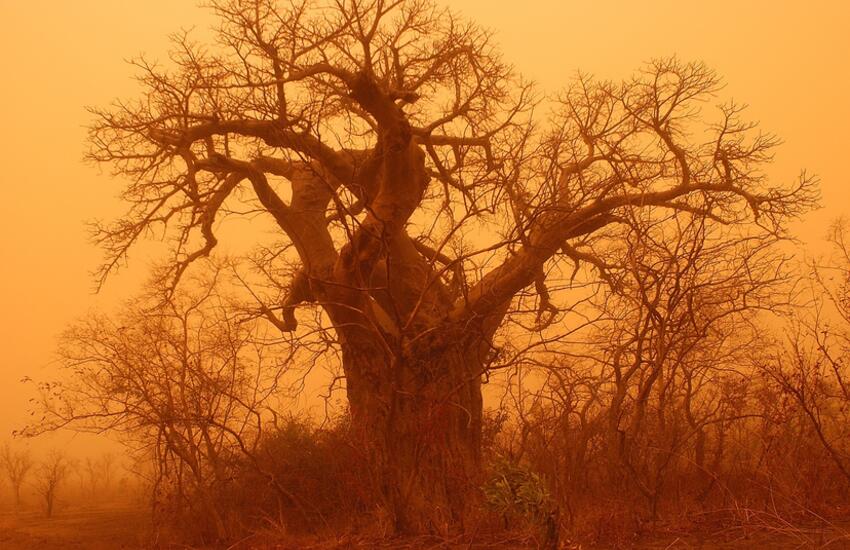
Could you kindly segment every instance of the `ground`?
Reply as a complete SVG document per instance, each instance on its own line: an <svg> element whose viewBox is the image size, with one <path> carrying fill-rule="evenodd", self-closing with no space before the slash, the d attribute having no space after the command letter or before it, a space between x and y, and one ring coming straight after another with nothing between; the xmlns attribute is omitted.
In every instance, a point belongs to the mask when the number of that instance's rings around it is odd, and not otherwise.
<svg viewBox="0 0 850 550"><path fill-rule="evenodd" d="M0 512L0 550L112 550L149 548L149 521L147 511L143 507L123 504L122 505L71 507L59 510L53 518L46 518L42 511Z"/></svg>
<svg viewBox="0 0 850 550"><path fill-rule="evenodd" d="M48 519L40 511L0 512L0 550L124 550L163 547L152 544L148 510L142 506L125 504L61 508L53 518ZM717 532L685 535L659 535L635 544L621 547L639 550L676 549L711 549L734 550L757 549L850 549L850 531L834 526L828 529L789 526L768 528L748 529L724 529ZM474 543L442 540L370 541L354 538L331 540L302 539L291 544L272 543L268 544L252 537L230 547L239 550L281 549L312 549L316 550L357 549L416 550L425 549L442 550L467 549L484 550L488 548L517 549L531 547L507 540ZM589 550L594 547L564 544L563 549Z"/></svg>

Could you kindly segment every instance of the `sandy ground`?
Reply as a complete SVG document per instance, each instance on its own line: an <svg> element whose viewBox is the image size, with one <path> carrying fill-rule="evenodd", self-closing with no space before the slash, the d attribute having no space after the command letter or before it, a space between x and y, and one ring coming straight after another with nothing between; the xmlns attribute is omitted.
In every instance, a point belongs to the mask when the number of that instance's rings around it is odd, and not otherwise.
<svg viewBox="0 0 850 550"><path fill-rule="evenodd" d="M151 548L149 511L142 507L121 504L101 506L62 508L50 520L39 511L0 512L0 550L122 550ZM633 545L638 549L809 549L813 548L836 549L850 549L850 529L839 528L825 529L789 528L784 529L743 531L733 529L699 535L653 537ZM300 545L266 544L247 540L234 548L271 548L282 549L304 547ZM330 548L335 546L324 540L325 544L304 545L316 548ZM464 544L458 547L479 549L493 546ZM365 548L369 546L343 543L340 548ZM418 548L418 545L385 546L381 543L382 548ZM450 545L423 545L422 548L456 548ZM513 547L508 545L496 545L501 549ZM584 548L588 547L564 545L568 548Z"/></svg>
<svg viewBox="0 0 850 550"><path fill-rule="evenodd" d="M850 549L850 524L843 522L805 526L787 524L783 525L742 527L732 527L713 532L694 533L678 536L672 535L651 537L635 546L641 550L674 549L678 550L691 549L744 550L755 549L818 549L829 550Z"/></svg>
<svg viewBox="0 0 850 550"><path fill-rule="evenodd" d="M46 518L43 513L35 511L10 512L0 513L0 550L108 550L148 548L149 521L146 509L125 505L115 505L107 507L85 507L61 509L51 518Z"/></svg>
<svg viewBox="0 0 850 550"><path fill-rule="evenodd" d="M746 535L742 534L738 537L727 535L720 537L703 536L675 537L654 542L642 544L636 548L643 550L658 550L663 549L678 550L691 549L710 550L787 549L827 549L831 550L850 549L850 540L840 535L832 533L815 532L803 533L756 533Z"/></svg>

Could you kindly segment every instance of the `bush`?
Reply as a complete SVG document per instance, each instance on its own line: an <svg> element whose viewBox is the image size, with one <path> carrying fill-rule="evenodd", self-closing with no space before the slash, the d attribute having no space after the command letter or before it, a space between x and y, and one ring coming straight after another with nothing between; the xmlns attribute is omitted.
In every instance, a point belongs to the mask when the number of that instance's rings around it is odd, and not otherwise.
<svg viewBox="0 0 850 550"><path fill-rule="evenodd" d="M368 464L350 437L348 424L344 419L328 427L318 428L306 420L291 418L263 437L257 450L249 456L241 459L237 465L225 498L231 502L231 514L237 516L247 531L255 530L263 526L273 525L290 533L308 533L349 528L352 517L365 517L374 506Z"/></svg>
<svg viewBox="0 0 850 550"><path fill-rule="evenodd" d="M524 466L500 456L492 463L490 475L482 487L485 503L491 511L500 515L504 522L505 529L514 528L528 529L539 532L544 546L557 546L557 509L544 480L540 475Z"/></svg>

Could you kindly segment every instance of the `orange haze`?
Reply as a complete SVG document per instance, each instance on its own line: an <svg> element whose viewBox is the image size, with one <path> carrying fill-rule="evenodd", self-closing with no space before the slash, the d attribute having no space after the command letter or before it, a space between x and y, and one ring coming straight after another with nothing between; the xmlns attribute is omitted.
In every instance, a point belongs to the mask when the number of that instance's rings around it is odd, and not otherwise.
<svg viewBox="0 0 850 550"><path fill-rule="evenodd" d="M131 268L112 280L100 295L93 295L90 271L96 267L101 253L88 242L84 220L113 217L122 210L115 197L121 184L81 161L88 118L83 105L103 105L114 97L134 95L132 71L122 60L142 52L161 58L170 32L195 26L201 36L210 23L209 14L189 0L149 0L145 2L117 2L113 0L0 0L0 16L5 28L0 40L2 151L0 218L0 289L2 354L0 358L0 433L5 434L25 421L29 388L17 383L22 377L45 378L57 334L71 321L94 307L110 307L137 288L149 260L141 252L131 259ZM727 85L721 96L751 104L751 117L785 140L773 169L773 176L790 181L803 166L822 176L824 208L797 226L798 236L816 245L833 217L850 213L850 179L846 171L850 125L850 76L848 70L850 3L841 0L804 2L766 0L697 2L662 0L642 2L534 0L519 3L488 0L454 0L452 7L495 31L507 58L545 90L554 91L579 69L604 77L621 78L649 58L677 54L682 60L701 59L723 76Z"/></svg>

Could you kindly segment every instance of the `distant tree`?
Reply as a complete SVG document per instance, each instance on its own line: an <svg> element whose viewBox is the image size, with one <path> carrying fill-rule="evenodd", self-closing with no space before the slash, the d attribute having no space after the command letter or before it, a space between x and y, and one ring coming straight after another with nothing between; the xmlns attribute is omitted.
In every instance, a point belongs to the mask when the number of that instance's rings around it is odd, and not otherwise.
<svg viewBox="0 0 850 550"><path fill-rule="evenodd" d="M9 443L5 443L0 449L0 465L9 481L14 494L16 508L21 506L21 489L29 474L33 465L33 460L27 450L13 450Z"/></svg>
<svg viewBox="0 0 850 550"><path fill-rule="evenodd" d="M96 496L100 487L106 493L111 489L111 481L116 458L114 454L110 453L104 453L99 458L95 459L88 457L80 465L80 475L87 480L88 489L92 496Z"/></svg>
<svg viewBox="0 0 850 550"><path fill-rule="evenodd" d="M261 211L273 221L283 242L264 243L254 277L272 283L273 291L248 281L259 302L257 313L298 339L324 332L324 346L340 357L352 422L377 471L379 490L394 528L401 533L445 532L464 522L473 503L481 466L482 382L507 339L563 319L590 280L607 285L622 267L608 261L611 248L629 238L631 225L643 210L687 212L731 226L751 224L753 231L770 238L783 236L787 220L808 209L815 199L815 180L804 175L792 186L769 185L762 170L778 141L742 118L740 107L727 103L712 116L699 110L721 88L718 77L703 65L670 59L654 61L620 84L580 76L558 97L545 100L500 57L490 33L425 0L341 0L333 3L262 0L215 0L210 4L219 21L215 49L178 35L170 66L137 60L142 90L138 99L93 111L90 159L111 165L129 184L123 195L131 210L114 224L98 227L97 240L108 251L102 277L122 263L131 247L147 233L164 231L176 245L163 279L172 290L191 263L210 254L218 243L217 218ZM322 309L312 318L295 312L303 306Z"/></svg>
<svg viewBox="0 0 850 550"><path fill-rule="evenodd" d="M54 510L58 490L70 472L70 462L63 452L56 450L51 450L38 465L35 471L35 479L34 483L36 491L43 499L45 506L45 510L47 517L52 517Z"/></svg>
<svg viewBox="0 0 850 550"><path fill-rule="evenodd" d="M100 480L100 474L97 463L93 458L87 457L83 464L83 469L88 482L88 490L93 498L97 493Z"/></svg>
<svg viewBox="0 0 850 550"><path fill-rule="evenodd" d="M112 487L112 479L116 462L116 456L112 453L107 452L102 454L98 460L98 465L103 485L104 491L108 493Z"/></svg>
<svg viewBox="0 0 850 550"><path fill-rule="evenodd" d="M84 461L77 459L69 460L69 472L76 478L78 484L78 488L80 496L84 496L88 485L85 465Z"/></svg>

